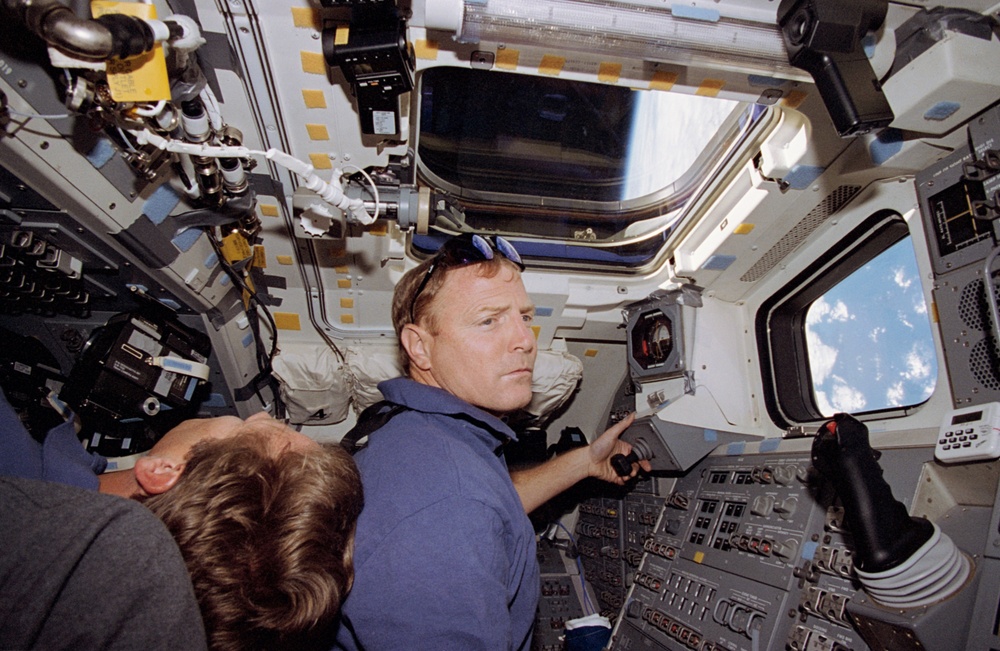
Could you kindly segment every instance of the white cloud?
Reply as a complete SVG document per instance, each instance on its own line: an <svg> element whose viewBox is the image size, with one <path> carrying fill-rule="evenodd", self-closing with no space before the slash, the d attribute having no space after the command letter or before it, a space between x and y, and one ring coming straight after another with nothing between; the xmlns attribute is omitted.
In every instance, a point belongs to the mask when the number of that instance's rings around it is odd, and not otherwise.
<svg viewBox="0 0 1000 651"><path fill-rule="evenodd" d="M931 373L931 363L925 354L921 354L918 346L914 345L905 357L905 362L906 370L901 373L902 377L907 380L921 380L929 377Z"/></svg>
<svg viewBox="0 0 1000 651"><path fill-rule="evenodd" d="M886 332L886 328L883 326L876 326L869 334L869 338L872 342L877 344L880 336Z"/></svg>
<svg viewBox="0 0 1000 651"><path fill-rule="evenodd" d="M898 319L901 324L906 327L912 330L914 326L910 320L909 320L907 315L902 311L898 311Z"/></svg>
<svg viewBox="0 0 1000 651"><path fill-rule="evenodd" d="M815 396L817 405L821 414L828 416L832 416L836 411L830 403L824 391L816 391Z"/></svg>
<svg viewBox="0 0 1000 651"><path fill-rule="evenodd" d="M901 406L905 393L905 389L902 381L899 381L887 388L886 393L886 405L895 407Z"/></svg>
<svg viewBox="0 0 1000 651"><path fill-rule="evenodd" d="M831 402L836 411L851 413L855 413L863 410L867 403L865 396L856 388L838 382L833 389L831 398Z"/></svg>
<svg viewBox="0 0 1000 651"><path fill-rule="evenodd" d="M834 305L831 305L823 297L813 302L807 313L807 325L823 322L835 322L833 321L845 322L854 318L850 313L848 307L842 300L838 300Z"/></svg>
<svg viewBox="0 0 1000 651"><path fill-rule="evenodd" d="M822 296L810 306L807 312L807 317L806 326L813 325L822 321L824 316L830 311L830 306Z"/></svg>
<svg viewBox="0 0 1000 651"><path fill-rule="evenodd" d="M854 318L854 316L850 314L847 305L842 301L838 300L831 310L829 320L832 321L836 321L845 322Z"/></svg>
<svg viewBox="0 0 1000 651"><path fill-rule="evenodd" d="M806 332L808 353L813 382L814 386L822 385L830 374L836 362L838 353L837 349L822 342L815 332L807 328Z"/></svg>
<svg viewBox="0 0 1000 651"><path fill-rule="evenodd" d="M928 310L926 302L922 294L917 294L914 304L913 311L917 314L927 314Z"/></svg>
<svg viewBox="0 0 1000 651"><path fill-rule="evenodd" d="M904 289L909 288L913 281L906 276L905 268L899 267L894 270L894 275L893 280L896 285Z"/></svg>

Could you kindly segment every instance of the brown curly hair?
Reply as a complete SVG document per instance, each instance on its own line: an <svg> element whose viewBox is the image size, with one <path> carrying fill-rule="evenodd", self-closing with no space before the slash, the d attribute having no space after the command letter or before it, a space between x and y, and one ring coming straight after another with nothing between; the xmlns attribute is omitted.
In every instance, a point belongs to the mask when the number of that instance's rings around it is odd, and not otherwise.
<svg viewBox="0 0 1000 651"><path fill-rule="evenodd" d="M329 643L329 629L353 581L353 539L356 521L364 502L360 476L351 456L338 445L322 446L321 450L269 452L267 435L248 427L231 438L202 440L192 448L180 479L171 490L142 500L162 520L176 540L187 565L201 610L210 647L215 651L306 649Z"/></svg>

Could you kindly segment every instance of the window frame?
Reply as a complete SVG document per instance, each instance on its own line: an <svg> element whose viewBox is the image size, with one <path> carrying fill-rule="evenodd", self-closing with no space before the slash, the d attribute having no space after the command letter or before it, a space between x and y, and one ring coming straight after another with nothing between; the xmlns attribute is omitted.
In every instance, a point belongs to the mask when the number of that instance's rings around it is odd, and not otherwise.
<svg viewBox="0 0 1000 651"><path fill-rule="evenodd" d="M763 395L768 415L775 424L782 428L825 421L828 417L821 413L816 403L806 335L807 312L816 300L868 263L908 236L915 244L906 221L898 212L886 209L876 212L829 249L829 255L823 256L786 284L761 305L756 314L755 330L764 388ZM914 405L868 410L853 416L877 414L880 418L903 417L925 402Z"/></svg>

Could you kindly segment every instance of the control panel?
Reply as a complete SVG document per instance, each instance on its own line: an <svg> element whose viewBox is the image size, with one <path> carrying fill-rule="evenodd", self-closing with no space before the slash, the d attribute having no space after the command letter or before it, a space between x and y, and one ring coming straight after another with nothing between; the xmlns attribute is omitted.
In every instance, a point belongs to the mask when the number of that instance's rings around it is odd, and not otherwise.
<svg viewBox="0 0 1000 651"><path fill-rule="evenodd" d="M629 588L611 646L616 651L642 649L754 651L760 649L789 649L793 651L863 650L868 648L848 623L847 606L854 593L852 553L842 527L842 510L813 482L807 453L710 457L684 477L677 479L671 492L661 497L655 523L642 535L639 567L629 568ZM648 498L641 493L625 496L622 508L627 514Z"/></svg>

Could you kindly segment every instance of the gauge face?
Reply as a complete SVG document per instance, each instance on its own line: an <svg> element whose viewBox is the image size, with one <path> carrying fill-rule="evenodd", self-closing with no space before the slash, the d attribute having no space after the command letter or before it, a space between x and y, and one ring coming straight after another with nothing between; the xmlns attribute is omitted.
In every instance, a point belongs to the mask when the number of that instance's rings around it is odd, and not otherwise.
<svg viewBox="0 0 1000 651"><path fill-rule="evenodd" d="M961 181L930 197L929 204L933 218L932 222L940 256L945 257L987 238L992 239L992 228L988 221L974 218L972 206L974 201L983 201L985 197L982 183Z"/></svg>
<svg viewBox="0 0 1000 651"><path fill-rule="evenodd" d="M631 334L632 357L639 366L644 369L651 369L661 366L667 361L674 349L673 321L660 310L653 310L640 316Z"/></svg>

